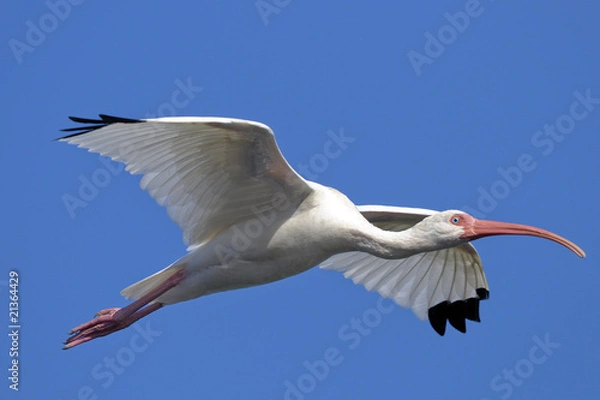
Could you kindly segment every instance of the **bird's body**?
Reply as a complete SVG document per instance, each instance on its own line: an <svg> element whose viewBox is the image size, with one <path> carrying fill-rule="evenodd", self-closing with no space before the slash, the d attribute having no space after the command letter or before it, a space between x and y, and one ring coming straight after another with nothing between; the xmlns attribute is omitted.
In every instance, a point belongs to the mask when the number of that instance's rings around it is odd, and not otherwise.
<svg viewBox="0 0 600 400"><path fill-rule="evenodd" d="M163 272L168 275L175 269L184 269L188 279L156 300L167 305L213 293L259 285L279 280L299 274L317 265L332 255L353 249L351 241L352 222L368 223L345 196L332 189L314 183L310 184L315 190L296 207L292 207L290 202L282 202L278 207L235 224L222 231L209 241L195 248ZM321 227L318 231L314 229L315 225ZM123 294L127 295L129 289L125 289Z"/></svg>
<svg viewBox="0 0 600 400"><path fill-rule="evenodd" d="M189 253L161 272L165 277L179 269L185 270L186 280L156 300L165 304L171 304L218 292L260 285L290 277L311 269L335 254L359 250L377 249L371 243L374 237L383 232L367 221L353 203L339 191L313 182L308 182L313 191L296 207L283 199L276 208L237 223L226 229L209 241L195 248ZM131 290L125 289L122 293L127 297L136 298L142 295L129 296L135 286ZM407 248L405 254L396 254L397 258L411 254L411 250Z"/></svg>
<svg viewBox="0 0 600 400"><path fill-rule="evenodd" d="M77 132L61 139L125 163L129 172L143 175L140 185L161 205L165 206L170 217L182 228L189 253L163 270L124 289L121 294L135 301L123 309L102 310L95 319L73 329L66 348L115 332L163 306L214 293L264 284L299 274L319 264L324 268L343 272L346 277L414 311L419 318L428 319L439 334L444 335L447 320L458 330L465 332L465 319L479 321L479 300L487 298L489 291L479 256L469 241L486 236L500 234L519 234L543 237L561 243L583 257L583 251L567 240L541 229L520 225L478 220L458 210L439 211L383 206L356 206L344 195L336 190L303 179L289 166L277 148L272 131L265 124L226 118L182 117L136 120L101 115L101 120L70 118L88 126L66 130Z"/></svg>

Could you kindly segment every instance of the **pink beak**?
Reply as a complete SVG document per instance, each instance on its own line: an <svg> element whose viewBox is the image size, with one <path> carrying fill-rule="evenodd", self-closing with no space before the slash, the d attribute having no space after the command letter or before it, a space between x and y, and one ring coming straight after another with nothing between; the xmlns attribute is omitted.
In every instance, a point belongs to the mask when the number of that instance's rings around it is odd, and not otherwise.
<svg viewBox="0 0 600 400"><path fill-rule="evenodd" d="M460 237L464 239L474 240L484 237L496 235L522 235L533 236L551 240L568 248L580 257L585 257L585 253L582 249L572 242L560 236L548 231L534 227L525 225L492 221L474 219L473 223L465 227L465 233Z"/></svg>

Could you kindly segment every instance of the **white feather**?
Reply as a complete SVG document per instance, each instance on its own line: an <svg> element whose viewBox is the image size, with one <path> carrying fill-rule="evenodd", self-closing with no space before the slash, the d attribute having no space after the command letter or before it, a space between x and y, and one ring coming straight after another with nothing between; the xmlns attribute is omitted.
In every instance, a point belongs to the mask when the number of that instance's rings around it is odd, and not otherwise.
<svg viewBox="0 0 600 400"><path fill-rule="evenodd" d="M359 252L349 252L335 255L320 264L320 268L342 272L345 277L352 279L354 283L364 285L367 290L377 292L384 297L392 299L400 306L411 309L420 320L427 320L429 308L445 301L453 302L478 297L475 289L482 288L489 289L478 253L471 244L464 244L457 247L416 254L406 258L393 260L381 259L367 253ZM385 206L357 206L358 210L372 223L380 228L392 231L402 231L410 228L426 217L436 213L432 210Z"/></svg>

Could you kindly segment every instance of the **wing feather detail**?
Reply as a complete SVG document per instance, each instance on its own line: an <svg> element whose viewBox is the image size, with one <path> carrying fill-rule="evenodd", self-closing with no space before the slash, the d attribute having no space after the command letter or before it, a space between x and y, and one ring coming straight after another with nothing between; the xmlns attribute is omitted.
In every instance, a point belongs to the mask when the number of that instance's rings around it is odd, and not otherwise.
<svg viewBox="0 0 600 400"><path fill-rule="evenodd" d="M363 285L367 290L377 292L386 298L390 298L402 307L411 309L420 320L429 320L433 328L441 335L445 334L446 321L462 333L466 331L465 319L479 322L479 300L489 298L489 290L479 255L470 243L451 248L415 254L407 258L394 260L381 259L363 252L351 252L335 255L321 264L321 268L341 272L355 283ZM359 211L372 223L382 229L397 231L408 229L435 212L431 210L381 206L358 206Z"/></svg>
<svg viewBox="0 0 600 400"><path fill-rule="evenodd" d="M75 122L89 125L64 130L74 133L59 139L126 164L126 170L132 174L142 174L140 186L150 194L159 205L166 207L169 217L175 221L183 231L185 243L192 249L237 222L254 217L257 213L273 207L279 202L287 201L294 210L313 189L291 168L278 149L273 133L267 126L256 122L228 118L206 117L174 117L138 120L100 115L100 119L70 118Z"/></svg>

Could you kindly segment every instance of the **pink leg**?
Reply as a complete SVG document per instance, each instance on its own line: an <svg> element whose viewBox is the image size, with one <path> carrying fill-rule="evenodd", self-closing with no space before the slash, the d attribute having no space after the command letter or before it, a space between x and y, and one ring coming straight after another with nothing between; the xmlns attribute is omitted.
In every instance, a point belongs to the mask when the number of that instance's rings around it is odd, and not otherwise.
<svg viewBox="0 0 600 400"><path fill-rule="evenodd" d="M105 336L127 327L141 318L157 310L164 305L161 303L148 304L156 299L180 283L185 278L183 270L179 270L166 280L148 293L127 306L123 308L111 308L103 310L97 313L95 318L90 321L73 328L69 333L71 335L66 341L63 349L68 349L99 337Z"/></svg>

